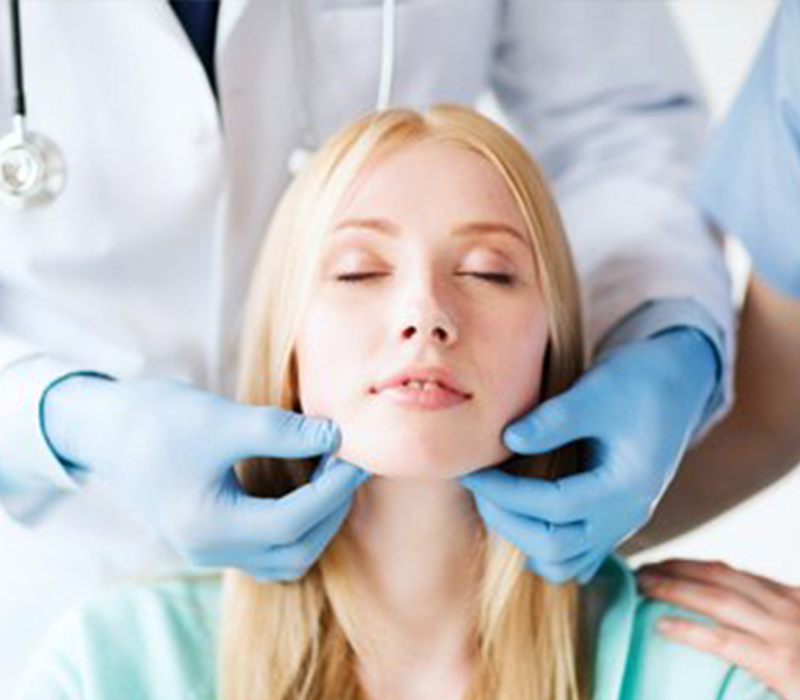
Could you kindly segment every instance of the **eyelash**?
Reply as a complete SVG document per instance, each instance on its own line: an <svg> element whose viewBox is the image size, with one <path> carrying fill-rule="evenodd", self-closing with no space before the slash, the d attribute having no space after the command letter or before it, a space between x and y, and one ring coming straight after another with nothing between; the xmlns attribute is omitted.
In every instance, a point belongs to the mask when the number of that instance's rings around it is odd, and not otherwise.
<svg viewBox="0 0 800 700"><path fill-rule="evenodd" d="M512 275L501 273L456 273L461 276L471 276L497 285L509 287L513 285L514 279ZM385 275L382 273L349 273L337 276L335 280L350 283L357 283Z"/></svg>

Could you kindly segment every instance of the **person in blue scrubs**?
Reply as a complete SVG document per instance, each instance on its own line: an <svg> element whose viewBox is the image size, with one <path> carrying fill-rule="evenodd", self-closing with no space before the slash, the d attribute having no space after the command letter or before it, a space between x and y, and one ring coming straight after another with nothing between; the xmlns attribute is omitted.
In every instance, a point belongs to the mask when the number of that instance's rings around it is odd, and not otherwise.
<svg viewBox="0 0 800 700"><path fill-rule="evenodd" d="M685 459L651 524L632 543L631 550L654 545L681 534L738 503L792 470L800 461L800 431L797 426L800 399L800 0L784 0L778 7L776 16L752 69L730 111L712 137L695 182L695 197L712 223L723 232L742 241L752 259L753 267L740 316L735 371L736 399L731 411Z"/></svg>
<svg viewBox="0 0 800 700"><path fill-rule="evenodd" d="M800 298L800 0L784 0L748 78L724 122L714 135L698 176L696 191L698 200L711 219L727 233L736 236L743 242L752 258L756 272L778 291L793 298Z"/></svg>
<svg viewBox="0 0 800 700"><path fill-rule="evenodd" d="M663 504L665 511L677 510L708 487L723 483L726 491L710 510L724 510L788 472L800 462L800 194L800 0L783 0L750 74L726 118L713 137L696 182L696 197L715 225L744 242L754 267L742 313L736 374L737 397L731 413L688 458ZM674 560L640 569L639 582L647 596L687 608L711 618L715 625L675 620L662 628L670 638L721 657L749 671L788 700L800 700L800 588L756 576L722 564ZM657 519L651 544L677 534L674 518ZM692 527L694 512L682 528ZM708 514L708 502L699 509Z"/></svg>

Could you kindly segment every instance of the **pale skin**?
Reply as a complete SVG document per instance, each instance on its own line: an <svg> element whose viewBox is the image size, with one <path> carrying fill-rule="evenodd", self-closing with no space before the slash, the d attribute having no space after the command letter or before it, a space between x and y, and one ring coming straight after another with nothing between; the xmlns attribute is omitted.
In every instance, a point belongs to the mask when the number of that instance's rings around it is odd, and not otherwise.
<svg viewBox="0 0 800 700"><path fill-rule="evenodd" d="M360 608L370 633L382 641L374 656L358 658L358 674L369 695L384 700L454 700L464 695L474 656L474 604L478 573L471 568L481 525L471 497L453 477L510 457L500 437L504 426L536 404L549 328L522 215L501 177L483 157L454 145L425 143L406 147L368 166L337 214L312 303L303 321L296 347L303 412L329 417L343 429L341 456L375 474L358 492L349 521L356 546ZM433 411L409 409L368 391L372 384L410 365L447 366L473 397L459 406ZM375 219L391 225L393 236L376 230ZM479 275L505 275L513 281L507 285ZM456 232L475 223L491 224L460 235Z"/></svg>
<svg viewBox="0 0 800 700"><path fill-rule="evenodd" d="M678 605L709 617L712 622L707 624L675 618L662 618L659 623L660 632L671 639L717 656L744 669L786 700L800 700L800 587L794 587L742 571L720 562L705 562L675 559L644 567L638 572L639 585L648 596Z"/></svg>

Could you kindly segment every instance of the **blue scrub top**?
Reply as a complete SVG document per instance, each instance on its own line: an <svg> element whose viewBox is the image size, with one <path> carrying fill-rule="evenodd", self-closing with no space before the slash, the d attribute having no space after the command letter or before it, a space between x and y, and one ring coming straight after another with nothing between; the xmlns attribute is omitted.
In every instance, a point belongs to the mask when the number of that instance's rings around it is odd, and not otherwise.
<svg viewBox="0 0 800 700"><path fill-rule="evenodd" d="M724 123L713 137L698 178L696 192L699 202L708 214L726 232L741 238L751 255L757 272L780 291L800 298L800 0L784 0L750 74Z"/></svg>
<svg viewBox="0 0 800 700"><path fill-rule="evenodd" d="M54 628L26 673L17 700L142 700L169 699L216 700L216 650L220 615L221 581L215 577L177 579L129 586L113 591L74 610ZM592 700L779 700L760 683L721 660L667 640L655 631L656 620L664 614L700 619L695 615L660 602L646 601L638 593L633 574L619 558L609 558L585 594L602 603L596 622Z"/></svg>

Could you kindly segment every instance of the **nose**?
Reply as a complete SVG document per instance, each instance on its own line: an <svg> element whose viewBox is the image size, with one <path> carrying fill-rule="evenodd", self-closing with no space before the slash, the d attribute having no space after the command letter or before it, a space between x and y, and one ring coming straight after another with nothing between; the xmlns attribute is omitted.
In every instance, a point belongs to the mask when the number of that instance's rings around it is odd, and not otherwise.
<svg viewBox="0 0 800 700"><path fill-rule="evenodd" d="M405 321L402 325L401 337L405 341L416 339L422 342L430 342L440 345L448 346L456 342L458 336L456 325L439 305L432 301L427 301L416 306L413 310L409 311Z"/></svg>

